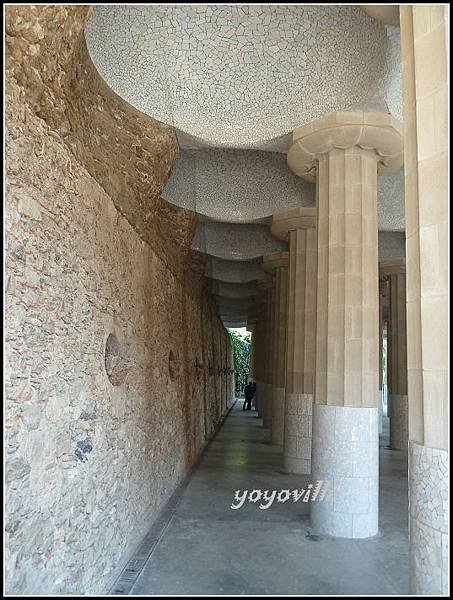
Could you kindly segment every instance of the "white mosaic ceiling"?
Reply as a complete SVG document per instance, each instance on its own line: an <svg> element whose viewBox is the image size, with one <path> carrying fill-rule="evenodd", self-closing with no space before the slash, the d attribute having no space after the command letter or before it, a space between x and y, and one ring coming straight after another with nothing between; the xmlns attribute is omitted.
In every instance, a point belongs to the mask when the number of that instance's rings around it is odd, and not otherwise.
<svg viewBox="0 0 453 600"><path fill-rule="evenodd" d="M192 249L223 259L243 261L260 257L264 255L286 250L288 245L277 239L271 234L269 226L257 224L237 224L214 222L198 222L196 233L192 242Z"/></svg>
<svg viewBox="0 0 453 600"><path fill-rule="evenodd" d="M182 150L175 164L162 196L167 201L219 221L248 222L268 217L275 213L300 206L311 205L315 200L315 186L294 175L288 168L285 155L275 152L223 149L206 149L202 150Z"/></svg>
<svg viewBox="0 0 453 600"><path fill-rule="evenodd" d="M378 177L378 216L379 230L386 231L405 231L404 180L404 169L401 169L396 172Z"/></svg>
<svg viewBox="0 0 453 600"><path fill-rule="evenodd" d="M206 265L205 275L216 280L229 283L248 283L256 281L269 279L269 277L264 271L258 261L231 261L210 257Z"/></svg>
<svg viewBox="0 0 453 600"><path fill-rule="evenodd" d="M228 283L211 279L210 282L210 288L212 293L227 298L250 298L255 296L259 293L255 282L247 283Z"/></svg>
<svg viewBox="0 0 453 600"><path fill-rule="evenodd" d="M287 166L285 156L275 152L236 150L205 149L182 151L174 166L169 180L161 195L164 199L174 204L194 211L206 218L233 223L245 223L265 219L276 213L300 206L309 206L315 204L315 186L292 173ZM405 231L404 204L404 171L402 169L392 174L378 177L378 213L380 230ZM224 258L241 258L224 254L219 245L214 251L213 234L223 238L234 235L231 229L216 228L211 225L204 229L200 226L194 248ZM232 237L229 243L226 239L225 252L233 251ZM241 234L239 230L234 243L241 244ZM251 258L252 247L243 258ZM241 250L237 247L239 255L245 249ZM207 248L208 243L212 251Z"/></svg>
<svg viewBox="0 0 453 600"><path fill-rule="evenodd" d="M395 44L399 34L368 16L359 6L319 5L97 5L85 30L88 48L97 70L114 91L133 106L159 120L213 146L276 148L266 142L290 133L294 128L330 112L365 101L371 96L381 95L392 110L398 111L398 98L395 94Z"/></svg>

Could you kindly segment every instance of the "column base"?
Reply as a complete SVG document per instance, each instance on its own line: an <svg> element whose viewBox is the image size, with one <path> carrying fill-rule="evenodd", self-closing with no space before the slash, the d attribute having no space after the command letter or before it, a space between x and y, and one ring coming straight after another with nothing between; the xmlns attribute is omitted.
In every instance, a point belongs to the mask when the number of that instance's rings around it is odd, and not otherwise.
<svg viewBox="0 0 453 600"><path fill-rule="evenodd" d="M264 400L263 421L263 427L269 429L271 428L272 418L272 384L265 384Z"/></svg>
<svg viewBox="0 0 453 600"><path fill-rule="evenodd" d="M287 473L302 474L311 474L312 419L313 397L311 394L296 393L290 393L286 395L285 404L284 435L284 469Z"/></svg>
<svg viewBox="0 0 453 600"><path fill-rule="evenodd" d="M392 395L389 395L390 436L390 448L397 450L408 450L408 399L407 395Z"/></svg>
<svg viewBox="0 0 453 600"><path fill-rule="evenodd" d="M285 392L285 387L274 387L272 390L272 417L271 438L272 444L281 446L283 445L284 429Z"/></svg>
<svg viewBox="0 0 453 600"><path fill-rule="evenodd" d="M378 534L379 439L378 435L379 419L378 408L359 408L324 405L315 405L313 412L313 441L312 474L313 480L323 480L329 483L330 491L323 501L314 502L311 506L311 524L317 531L337 537L354 538L367 538Z"/></svg>
<svg viewBox="0 0 453 600"><path fill-rule="evenodd" d="M419 595L448 595L448 451L429 447L409 441L409 516L410 564L410 577L411 593Z"/></svg>

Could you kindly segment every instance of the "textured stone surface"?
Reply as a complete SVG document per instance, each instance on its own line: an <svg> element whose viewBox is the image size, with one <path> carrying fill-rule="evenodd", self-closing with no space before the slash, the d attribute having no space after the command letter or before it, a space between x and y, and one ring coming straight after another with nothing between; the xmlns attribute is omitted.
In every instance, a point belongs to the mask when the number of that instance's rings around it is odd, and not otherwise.
<svg viewBox="0 0 453 600"><path fill-rule="evenodd" d="M178 259L178 254L189 247L195 230L195 216L162 200L160 194L169 174L178 152L176 139L172 129L139 112L119 98L106 84L96 71L87 52L83 31L91 7L46 5L29 7L15 6L6 10L6 65L8 74L15 78L25 93L25 99L35 113L47 123L69 147L76 158L96 180L112 199L119 212L125 216L142 238L149 243L154 243L155 251L170 264ZM72 169L70 160L66 169Z"/></svg>
<svg viewBox="0 0 453 600"><path fill-rule="evenodd" d="M7 8L6 175L7 179L6 218L5 396L6 492L6 587L9 594L78 594L105 593L118 566L191 464L227 408L231 389L231 346L202 281L204 263L189 253L194 221L172 207L163 221L159 194L169 171L174 142L170 132L146 117L143 171L151 178L146 186L140 180L139 161L126 162L129 141L138 137L128 129L133 121L128 107L117 113L121 100L102 98L92 86L83 98L70 97L62 88L77 71L77 94L83 92L84 68L71 63L88 7L39 6ZM111 332L116 335L127 372L119 385L112 385L106 371L105 345ZM133 212L147 196L151 227L135 225ZM124 217L117 208L124 199Z"/></svg>
<svg viewBox="0 0 453 600"><path fill-rule="evenodd" d="M117 93L137 108L202 140L219 145L243 146L276 138L326 113L352 105L378 92L386 96L384 73L389 43L385 27L369 17L357 6L298 5L200 6L97 6L89 22L86 34L91 55L100 73Z"/></svg>
<svg viewBox="0 0 453 600"><path fill-rule="evenodd" d="M365 538L373 536L378 533L378 487L379 481L378 408L358 408L321 405L314 405L313 418L312 479L329 481L332 494L322 502L314 502L311 508L311 523L317 530L337 537L356 538Z"/></svg>
<svg viewBox="0 0 453 600"><path fill-rule="evenodd" d="M449 462L448 451L425 446L409 441L409 504L410 518L409 523L410 543L411 593L422 595L448 594L448 531L449 509L448 495L449 491L448 480Z"/></svg>

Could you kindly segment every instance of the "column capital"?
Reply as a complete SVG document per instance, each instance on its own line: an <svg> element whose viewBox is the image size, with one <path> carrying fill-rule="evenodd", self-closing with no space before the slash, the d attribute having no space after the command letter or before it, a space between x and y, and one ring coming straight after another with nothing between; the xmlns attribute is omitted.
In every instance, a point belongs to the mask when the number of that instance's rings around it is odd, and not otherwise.
<svg viewBox="0 0 453 600"><path fill-rule="evenodd" d="M404 274L406 271L406 263L405 258L391 261L379 262L379 275L380 279L385 279L388 275L395 274Z"/></svg>
<svg viewBox="0 0 453 600"><path fill-rule="evenodd" d="M339 111L327 115L316 121L297 128L293 132L292 141L287 156L287 162L290 169L297 175L311 181L315 180L314 168L316 161L320 155L328 153L334 149L341 149L346 150L355 146L365 150L375 150L378 156L378 174L387 174L400 169L403 164L403 125L389 114L378 112L365 112L361 111L347 112Z"/></svg>
<svg viewBox="0 0 453 600"><path fill-rule="evenodd" d="M310 206L308 207L300 207L281 213L273 215L272 219L271 232L274 236L285 241L288 240L290 231L300 229L308 229L316 227L317 210L315 206Z"/></svg>
<svg viewBox="0 0 453 600"><path fill-rule="evenodd" d="M289 253L286 251L282 252L278 252L268 255L262 257L262 269L268 273L274 273L276 269L288 266L288 261Z"/></svg>

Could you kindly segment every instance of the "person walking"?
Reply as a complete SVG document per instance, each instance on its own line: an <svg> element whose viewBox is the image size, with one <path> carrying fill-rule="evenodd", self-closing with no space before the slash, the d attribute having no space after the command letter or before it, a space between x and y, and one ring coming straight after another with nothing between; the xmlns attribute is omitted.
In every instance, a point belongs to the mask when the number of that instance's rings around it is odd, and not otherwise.
<svg viewBox="0 0 453 600"><path fill-rule="evenodd" d="M251 410L251 402L255 393L255 390L254 385L251 381L245 386L244 391L244 395L245 397L243 405L243 410Z"/></svg>

